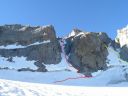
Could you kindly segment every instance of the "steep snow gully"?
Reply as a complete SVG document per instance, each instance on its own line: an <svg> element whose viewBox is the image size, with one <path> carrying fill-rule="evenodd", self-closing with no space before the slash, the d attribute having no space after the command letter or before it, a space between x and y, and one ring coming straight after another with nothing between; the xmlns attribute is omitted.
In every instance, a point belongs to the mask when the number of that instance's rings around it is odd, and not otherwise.
<svg viewBox="0 0 128 96"><path fill-rule="evenodd" d="M116 69L115 67L117 67L118 70L118 67L122 67L122 69L124 73L122 73L122 74L125 78L128 73L127 72L128 62L126 62L121 59L120 58L119 53L110 46L108 46L104 44L104 45L107 49L109 53L108 60L109 60L109 64L107 65L110 69L108 70L111 70L111 68L115 68ZM71 63L69 62L68 61L68 57L65 52L64 48L65 44L65 39L61 39L63 40L60 40L61 50L62 48L62 53L67 64L69 68L69 69L73 69L70 71L74 71L75 69L75 72L79 75L76 77L69 77L62 80L58 80L52 83L59 83L64 82L70 80L84 79L97 77L98 75L100 78L100 74L102 74L102 75L106 72L108 71L103 72L102 70L99 70L99 72L92 73L92 76L86 76L80 73L78 73L79 70L73 67Z"/></svg>
<svg viewBox="0 0 128 96"><path fill-rule="evenodd" d="M65 60L67 63L69 68L76 71L77 72L79 72L79 70L73 67L71 63L69 62L68 61L68 57L65 52L64 48L65 44L64 45L65 40L62 38L63 39L59 41L60 43L61 48L63 56L64 56ZM93 76L86 76L80 73L77 73L80 75L77 77L70 77L63 80L55 81L54 83L64 82L64 81L76 79L85 78L86 79L87 78L91 78Z"/></svg>
<svg viewBox="0 0 128 96"><path fill-rule="evenodd" d="M62 49L62 55L61 53L62 59L62 61L58 64L47 65L46 68L49 68L48 72L16 72L18 71L11 69L13 70L0 70L0 79L4 79L18 81L28 82L48 84L66 85L79 86L114 86L113 84L115 84L115 86L123 86L127 86L128 84L125 77L127 77L128 75L128 63L120 59L119 56L118 52L115 51L112 47L108 46L107 48L109 53L108 57L107 57L109 61L108 68L108 69L104 71L102 70L97 71L99 72L92 73L92 77L85 76L82 74L77 72L79 71L73 67L68 61L68 56L66 56L64 49L64 45L66 44L65 39L61 39L63 40L60 40L60 44ZM118 85L122 83L123 82L127 84L123 85L125 84L120 85ZM23 62L27 60L22 61ZM14 64L15 66L15 63Z"/></svg>

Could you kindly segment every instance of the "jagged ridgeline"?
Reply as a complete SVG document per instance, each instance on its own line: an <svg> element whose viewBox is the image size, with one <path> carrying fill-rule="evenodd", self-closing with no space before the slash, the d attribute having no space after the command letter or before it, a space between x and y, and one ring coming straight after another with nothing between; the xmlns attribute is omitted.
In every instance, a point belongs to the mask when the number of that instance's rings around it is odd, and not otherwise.
<svg viewBox="0 0 128 96"><path fill-rule="evenodd" d="M55 30L53 26L52 25L44 26L25 26L18 24L16 24L12 25L8 25L0 26L0 68L3 69L14 69L20 71L33 71L44 72L49 71L49 68L52 68L52 70L58 70L53 68L62 65L61 68L63 67L64 70L66 70L67 66L66 62L63 62L66 56L67 58L67 62L71 64L74 68L78 70L78 72L82 73L86 75L91 75L92 72L95 72L99 70L105 70L108 66L106 65L110 62L109 61L107 57L109 55L108 48L110 46L116 51L117 49L121 49L120 51L120 55L123 60L127 61L127 55L122 55L127 52L128 52L125 44L123 44L125 45L120 47L120 38L116 39L117 43L116 44L115 40L111 40L106 33L102 32L85 32L78 29L74 29L69 35L64 37L65 38L57 38ZM65 43L64 48L64 52L63 52L61 43L59 42L63 42Z"/></svg>

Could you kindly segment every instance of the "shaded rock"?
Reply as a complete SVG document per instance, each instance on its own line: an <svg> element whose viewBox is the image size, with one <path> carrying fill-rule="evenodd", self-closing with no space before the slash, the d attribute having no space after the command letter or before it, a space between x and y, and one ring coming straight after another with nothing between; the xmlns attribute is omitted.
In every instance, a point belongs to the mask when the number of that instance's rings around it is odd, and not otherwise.
<svg viewBox="0 0 128 96"><path fill-rule="evenodd" d="M104 44L109 45L107 44L111 43L112 40L109 38L107 34L103 32L99 32L98 35L98 37Z"/></svg>
<svg viewBox="0 0 128 96"><path fill-rule="evenodd" d="M116 42L114 41L116 40L112 40L110 44L110 47L111 45L114 49L115 50L120 49L120 44Z"/></svg>
<svg viewBox="0 0 128 96"><path fill-rule="evenodd" d="M120 49L120 53L118 54L120 54L120 58L123 59L123 60L128 62L128 46L126 45L125 45Z"/></svg>
<svg viewBox="0 0 128 96"><path fill-rule="evenodd" d="M80 33L81 31L82 33L82 31L76 28L74 29L73 29L71 33L69 33L67 37L72 37Z"/></svg>
<svg viewBox="0 0 128 96"><path fill-rule="evenodd" d="M44 67L40 67L35 71L40 72L47 72L47 69L44 68L46 67L42 68Z"/></svg>
<svg viewBox="0 0 128 96"><path fill-rule="evenodd" d="M12 62L14 62L12 57L9 57L7 60L7 61Z"/></svg>
<svg viewBox="0 0 128 96"><path fill-rule="evenodd" d="M47 70L45 66L46 65L44 65L39 61L35 62L34 64L38 67L37 72L47 72Z"/></svg>
<svg viewBox="0 0 128 96"><path fill-rule="evenodd" d="M1 68L0 66L0 70L9 70L9 68L7 67Z"/></svg>
<svg viewBox="0 0 128 96"><path fill-rule="evenodd" d="M23 68L16 70L20 72L23 71L28 71L35 72L35 70L28 68Z"/></svg>
<svg viewBox="0 0 128 96"><path fill-rule="evenodd" d="M29 26L23 26L19 24L13 24L15 25L10 25L0 26L0 46L5 46L5 48L0 48L0 56L3 57L8 58L8 61L13 62L12 58L17 56L18 57L26 57L29 61L33 60L37 63L34 64L38 67L38 71L44 72L45 70L46 72L45 66L41 64L58 64L61 60L61 50L60 45L57 38L56 37L55 31L53 26L52 25L44 26L37 26L33 27ZM7 46L10 45L14 45L14 44L22 46L25 46L22 48L11 48L6 49ZM20 69L20 71L25 70L30 70L28 69ZM38 44L34 45L34 43L37 43L38 41ZM45 41L49 41L50 42L45 42ZM32 71L31 69L30 71Z"/></svg>
<svg viewBox="0 0 128 96"><path fill-rule="evenodd" d="M27 57L27 60L32 60L39 61L45 64L57 64L59 63L61 59L60 50L59 44L55 42L51 42L51 43L36 45L30 46L25 48L11 49L0 49L0 54L2 57L11 58L9 57L14 57L18 56L19 57L24 56L22 57Z"/></svg>
<svg viewBox="0 0 128 96"><path fill-rule="evenodd" d="M66 52L69 57L69 62L82 73L86 75L90 75L91 72L94 72L99 70L103 70L107 68L106 61L106 60L108 53L107 49L104 43L108 44L109 43L109 39L108 36L103 33L99 35L99 33L88 32L84 32L86 33L83 33L77 36L71 37L66 39L67 43L65 48Z"/></svg>
<svg viewBox="0 0 128 96"><path fill-rule="evenodd" d="M117 30L117 35L115 39L115 41L119 44L120 44L121 47L125 46L123 45L128 45L128 25L125 27Z"/></svg>

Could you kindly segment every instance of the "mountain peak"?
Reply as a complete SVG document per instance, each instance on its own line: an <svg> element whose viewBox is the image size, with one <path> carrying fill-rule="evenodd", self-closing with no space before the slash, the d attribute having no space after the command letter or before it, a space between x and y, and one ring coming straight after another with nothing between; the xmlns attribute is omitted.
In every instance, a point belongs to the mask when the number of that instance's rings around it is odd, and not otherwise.
<svg viewBox="0 0 128 96"><path fill-rule="evenodd" d="M120 44L121 47L125 45L128 45L128 24L127 26L121 29L118 29L117 32L116 42Z"/></svg>
<svg viewBox="0 0 128 96"><path fill-rule="evenodd" d="M80 33L81 32L83 31L77 28L74 28L68 35L68 37L71 37L76 35Z"/></svg>

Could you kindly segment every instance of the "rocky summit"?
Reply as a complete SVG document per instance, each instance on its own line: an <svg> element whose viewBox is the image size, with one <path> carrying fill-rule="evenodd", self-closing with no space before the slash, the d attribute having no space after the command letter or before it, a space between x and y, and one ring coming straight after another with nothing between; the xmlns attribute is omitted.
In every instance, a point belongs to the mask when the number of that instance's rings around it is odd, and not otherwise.
<svg viewBox="0 0 128 96"><path fill-rule="evenodd" d="M14 24L12 25L8 25L0 26L0 59L1 57L0 65L0 69L15 69L19 71L30 71L34 72L36 71L41 72L45 72L51 70L57 71L59 69L53 69L58 65L65 68L64 71L68 67L64 67L64 66L68 65L66 63L70 63L76 70L77 68L77 72L90 76L92 72L96 72L99 70L106 70L108 67L109 60L108 59L109 52L108 51L108 47L113 47L114 51L119 53L122 60L128 61L127 57L128 49L127 45L127 41L125 38L124 42L125 41L124 43L121 38L123 38L125 32L127 34L126 28L122 30L118 31L118 35L116 39L117 40L111 40L106 33L102 32L88 32L77 29L73 29L71 33L63 38L57 38L55 30L53 26L52 25L44 26L25 26L18 24ZM61 43L62 41L64 44L63 46ZM116 51L119 49L121 51ZM62 61L64 61L65 58L65 63Z"/></svg>
<svg viewBox="0 0 128 96"><path fill-rule="evenodd" d="M106 34L101 32L97 33L91 32L80 32L79 34L75 34L75 35L70 37L66 39L66 43L67 42L65 47L66 53L69 57L69 63L70 61L72 65L78 69L80 73L82 73L86 75L90 75L91 72L94 72L99 70L103 70L107 68L106 61L108 53L107 48L106 48L110 42L110 40ZM75 31L77 30L73 30ZM73 32L75 33L77 32Z"/></svg>

